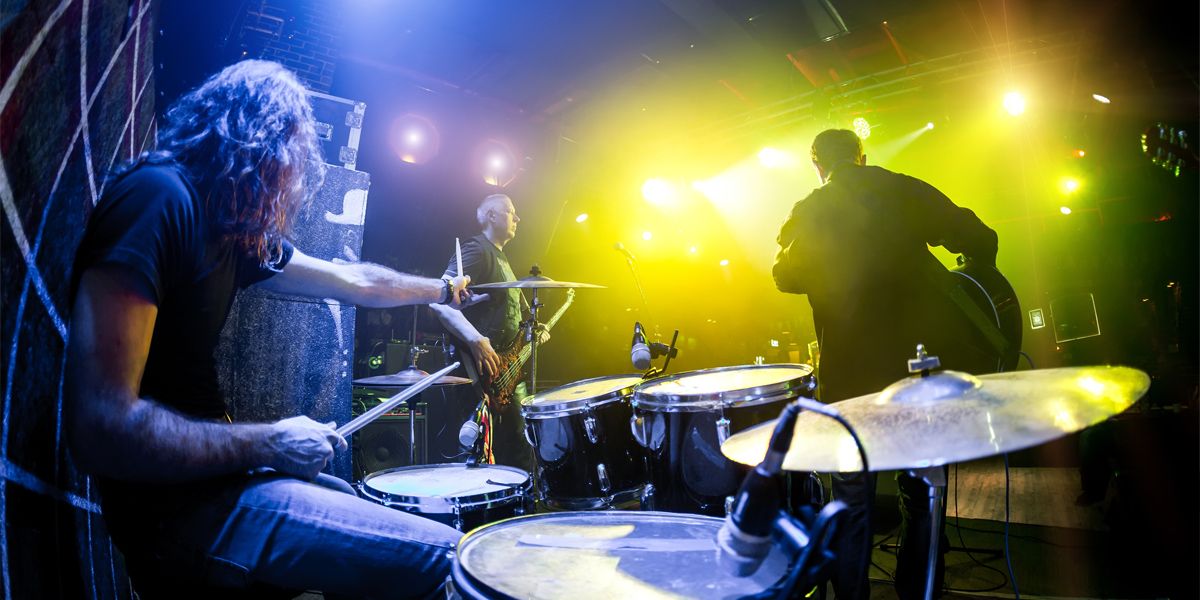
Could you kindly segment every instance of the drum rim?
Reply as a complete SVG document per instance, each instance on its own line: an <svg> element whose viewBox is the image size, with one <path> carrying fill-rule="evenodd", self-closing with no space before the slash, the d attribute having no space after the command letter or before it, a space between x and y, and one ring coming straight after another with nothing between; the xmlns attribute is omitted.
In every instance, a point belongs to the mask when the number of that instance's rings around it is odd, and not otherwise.
<svg viewBox="0 0 1200 600"><path fill-rule="evenodd" d="M734 406L752 406L795 397L815 390L815 382L810 381L814 370L811 365L796 363L774 363L762 365L745 365L696 370L650 380L633 390L632 405L650 409L663 409L667 412L697 412L717 408L726 408ZM688 376L743 370L756 370L781 367L796 368L805 373L787 381L773 384L702 394L649 393L643 389L643 385L678 380Z"/></svg>
<svg viewBox="0 0 1200 600"><path fill-rule="evenodd" d="M413 465L376 471L364 477L360 485L360 491L362 495L384 506L412 508L424 513L437 514L454 513L458 510L472 508L479 505L529 496L532 489L532 479L529 473L519 468L505 465L483 464L475 468L499 469L519 473L525 475L525 480L514 487L505 487L499 490L461 496L413 496L386 492L369 486L368 481L376 476L395 472L434 468L457 468L468 469L465 463L435 463L426 465Z"/></svg>
<svg viewBox="0 0 1200 600"><path fill-rule="evenodd" d="M511 596L496 589L471 572L463 559L464 554L470 550L469 544L477 544L480 537L500 526L519 520L544 520L584 516L600 517L611 520L626 519L648 516L666 516L677 522L692 521L706 522L719 526L724 522L722 518L699 514L662 511L595 510L597 511L572 511L544 513L514 516L480 526L466 533L458 540L451 569L451 578L456 574L461 574L473 591L486 592L488 597L511 598Z"/></svg>
<svg viewBox="0 0 1200 600"><path fill-rule="evenodd" d="M597 407L621 400L631 395L636 387L642 383L641 375L635 374L616 374L589 378L562 385L530 396L522 400L521 405L522 414L528 419L551 418L573 414L585 411L590 407ZM545 403L539 406L533 402L538 396L579 385L623 377L635 377L639 380L616 390L594 396Z"/></svg>

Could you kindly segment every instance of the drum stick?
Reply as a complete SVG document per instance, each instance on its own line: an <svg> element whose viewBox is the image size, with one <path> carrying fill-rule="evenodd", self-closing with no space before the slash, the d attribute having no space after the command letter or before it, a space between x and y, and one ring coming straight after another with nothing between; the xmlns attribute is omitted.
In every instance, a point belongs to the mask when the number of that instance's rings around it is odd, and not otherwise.
<svg viewBox="0 0 1200 600"><path fill-rule="evenodd" d="M459 243L459 237L455 237L455 249L457 265L457 275L461 277L464 275L463 270L460 241Z"/></svg>
<svg viewBox="0 0 1200 600"><path fill-rule="evenodd" d="M456 361L442 369L426 376L417 382L409 386L403 391L392 397L340 427L335 431L344 437L350 435L378 418L399 404L415 396L431 386L439 379L460 366L460 362Z"/></svg>

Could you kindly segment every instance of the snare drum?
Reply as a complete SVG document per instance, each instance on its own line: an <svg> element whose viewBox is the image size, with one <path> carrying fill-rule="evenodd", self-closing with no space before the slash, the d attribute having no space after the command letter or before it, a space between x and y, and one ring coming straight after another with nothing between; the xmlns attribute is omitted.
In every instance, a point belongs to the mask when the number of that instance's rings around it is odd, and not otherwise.
<svg viewBox="0 0 1200 600"><path fill-rule="evenodd" d="M388 507L406 511L444 523L465 532L491 522L532 512L531 485L528 473L518 468L498 465L482 465L468 468L463 462L403 467L385 470L368 475L361 484L360 491L365 498Z"/></svg>
<svg viewBox="0 0 1200 600"><path fill-rule="evenodd" d="M617 375L589 379L562 386L524 399L522 405L527 440L534 450L540 492L546 504L554 508L571 510L609 507L638 499L645 483L642 451L633 441L630 429L631 410L628 399L633 387L642 381L641 375Z"/></svg>
<svg viewBox="0 0 1200 600"><path fill-rule="evenodd" d="M743 578L728 575L719 563L715 538L724 521L712 517L654 512L607 511L601 512L550 513L528 516L488 525L469 534L460 541L451 576L452 594L473 599L517 598L525 599L698 598L741 598L758 594L780 580L786 572L787 559L782 551L774 547L754 576Z"/></svg>
<svg viewBox="0 0 1200 600"><path fill-rule="evenodd" d="M778 417L786 402L799 396L811 396L817 389L811 366L799 364L779 364L719 368L684 373L645 382L635 390L632 401L634 417L633 428L635 439L645 448L648 466L647 508L724 516L726 498L735 493L748 469L725 458L719 448L730 435L754 425Z"/></svg>

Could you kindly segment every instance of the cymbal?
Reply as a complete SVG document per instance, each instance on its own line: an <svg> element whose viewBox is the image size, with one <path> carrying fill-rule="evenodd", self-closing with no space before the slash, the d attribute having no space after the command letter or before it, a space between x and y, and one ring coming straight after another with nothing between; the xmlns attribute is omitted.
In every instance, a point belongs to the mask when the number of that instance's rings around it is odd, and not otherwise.
<svg viewBox="0 0 1200 600"><path fill-rule="evenodd" d="M483 289L530 289L595 288L600 289L606 286L583 283L563 281L556 281L544 276L536 275L514 281L486 283L477 285L473 284L468 287L472 290Z"/></svg>
<svg viewBox="0 0 1200 600"><path fill-rule="evenodd" d="M871 471L916 469L966 461L1035 446L1094 425L1125 410L1146 392L1150 383L1147 373L1128 367L1098 366L1023 371L974 376L952 371L905 378L881 392L830 404L854 427L864 445ZM861 470L861 462L852 438L835 420L805 410L798 416L791 447L782 466L792 471L844 472ZM723 455L737 462L753 466L763 460L776 419L732 435L721 447Z"/></svg>
<svg viewBox="0 0 1200 600"><path fill-rule="evenodd" d="M420 369L410 367L393 374L374 376L353 380L354 385L373 387L399 387L411 385L428 376L428 373ZM445 375L432 384L441 386L467 384L472 383L472 379L449 375Z"/></svg>

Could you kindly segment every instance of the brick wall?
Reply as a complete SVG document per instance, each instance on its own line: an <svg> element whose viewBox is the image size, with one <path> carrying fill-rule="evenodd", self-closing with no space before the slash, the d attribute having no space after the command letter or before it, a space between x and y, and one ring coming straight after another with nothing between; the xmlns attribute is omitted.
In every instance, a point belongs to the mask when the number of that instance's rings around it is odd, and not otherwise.
<svg viewBox="0 0 1200 600"><path fill-rule="evenodd" d="M292 69L310 89L326 93L330 91L344 25L342 15L345 8L341 2L326 0L264 0L251 4L242 16L241 34L242 56L277 61Z"/></svg>

